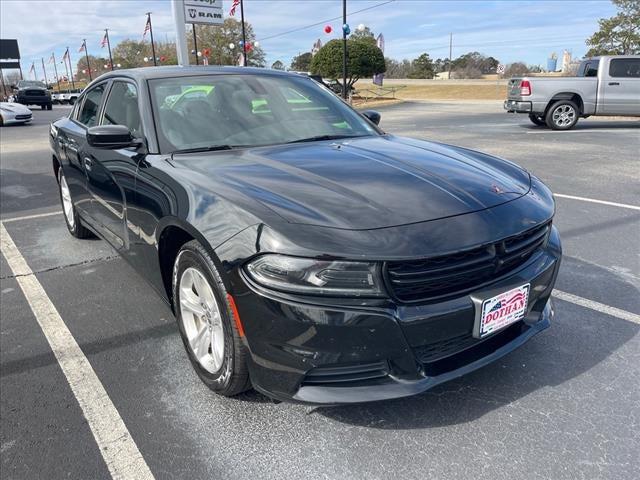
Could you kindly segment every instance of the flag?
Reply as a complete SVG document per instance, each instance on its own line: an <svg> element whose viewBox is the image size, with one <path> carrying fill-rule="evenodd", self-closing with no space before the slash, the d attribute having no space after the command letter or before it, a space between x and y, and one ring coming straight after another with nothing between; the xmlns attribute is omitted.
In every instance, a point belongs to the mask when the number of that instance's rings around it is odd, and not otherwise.
<svg viewBox="0 0 640 480"><path fill-rule="evenodd" d="M35 67L35 63L32 63L32 65L29 71L30 73L33 72L35 76L36 72Z"/></svg>
<svg viewBox="0 0 640 480"><path fill-rule="evenodd" d="M50 64L55 63L55 60L53 52L51 56L49 59L48 63Z"/></svg>
<svg viewBox="0 0 640 480"><path fill-rule="evenodd" d="M229 12L230 17L231 16L234 16L236 8L240 5L241 1L242 0L233 0L233 3Z"/></svg>
<svg viewBox="0 0 640 480"><path fill-rule="evenodd" d="M79 54L80 53L84 51L85 51L85 43L84 40L82 44L78 50Z"/></svg>
<svg viewBox="0 0 640 480"><path fill-rule="evenodd" d="M145 38L147 33L150 31L151 27L150 19L148 16L145 26L143 34L143 39Z"/></svg>
<svg viewBox="0 0 640 480"><path fill-rule="evenodd" d="M67 49L64 54L62 58L63 63L64 62L68 60L69 60L69 53L68 49Z"/></svg>
<svg viewBox="0 0 640 480"><path fill-rule="evenodd" d="M101 42L101 48L104 48L106 45L107 47L108 39L107 33L106 31Z"/></svg>

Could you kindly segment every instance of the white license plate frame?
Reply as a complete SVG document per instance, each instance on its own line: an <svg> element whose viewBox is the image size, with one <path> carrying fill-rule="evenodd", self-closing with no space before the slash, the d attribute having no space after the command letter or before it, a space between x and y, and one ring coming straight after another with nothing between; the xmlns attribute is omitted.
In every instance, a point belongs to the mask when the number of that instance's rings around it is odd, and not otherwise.
<svg viewBox="0 0 640 480"><path fill-rule="evenodd" d="M484 338L506 328L525 317L528 307L530 288L530 283L526 283L480 301L475 300L476 308L476 318L474 329L473 336L477 338Z"/></svg>

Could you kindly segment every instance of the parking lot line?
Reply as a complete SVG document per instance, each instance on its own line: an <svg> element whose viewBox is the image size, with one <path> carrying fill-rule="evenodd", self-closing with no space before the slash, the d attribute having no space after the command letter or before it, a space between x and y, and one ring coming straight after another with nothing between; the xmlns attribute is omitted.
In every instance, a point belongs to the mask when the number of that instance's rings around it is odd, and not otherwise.
<svg viewBox="0 0 640 480"><path fill-rule="evenodd" d="M576 200L587 202L594 203L611 206L635 210L640 210L640 206L633 205L613 202L595 199L584 197L575 196L563 194L554 193L554 197Z"/></svg>
<svg viewBox="0 0 640 480"><path fill-rule="evenodd" d="M553 297L608 315L635 323L640 325L640 315L610 306L594 301L572 294L558 290L554 290L552 294Z"/></svg>
<svg viewBox="0 0 640 480"><path fill-rule="evenodd" d="M80 406L93 434L103 458L113 478L124 479L154 479L153 475L101 382L40 283L33 273L8 233L3 223L0 223L0 243L3 254L37 320Z"/></svg>
<svg viewBox="0 0 640 480"><path fill-rule="evenodd" d="M63 212L60 210L56 210L56 211L38 214L29 215L10 218L4 219L3 218L2 223L14 222L18 221L27 220L45 217L61 214Z"/></svg>

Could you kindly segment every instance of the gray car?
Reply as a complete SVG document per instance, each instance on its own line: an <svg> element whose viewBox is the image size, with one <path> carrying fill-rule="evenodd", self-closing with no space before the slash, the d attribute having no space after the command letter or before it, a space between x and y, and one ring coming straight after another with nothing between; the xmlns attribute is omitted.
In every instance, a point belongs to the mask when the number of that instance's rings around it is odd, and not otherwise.
<svg viewBox="0 0 640 480"><path fill-rule="evenodd" d="M585 118L594 115L640 116L640 55L604 56L585 59L581 63L576 77L529 77L513 78L509 81L508 97L503 106L508 112L525 113L534 124L541 126L545 125L555 130L567 130L573 128L580 117Z"/></svg>

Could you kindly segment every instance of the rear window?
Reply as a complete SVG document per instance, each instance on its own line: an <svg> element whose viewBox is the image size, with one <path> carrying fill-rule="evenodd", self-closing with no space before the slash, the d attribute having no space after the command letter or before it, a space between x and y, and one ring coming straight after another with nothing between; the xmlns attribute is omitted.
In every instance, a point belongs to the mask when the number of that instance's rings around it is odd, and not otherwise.
<svg viewBox="0 0 640 480"><path fill-rule="evenodd" d="M598 70L599 60L590 60L582 63L579 70L578 75L580 77L596 77Z"/></svg>
<svg viewBox="0 0 640 480"><path fill-rule="evenodd" d="M613 59L610 61L609 74L610 77L623 78L640 78L640 58L630 58L626 59L623 58L619 59Z"/></svg>

